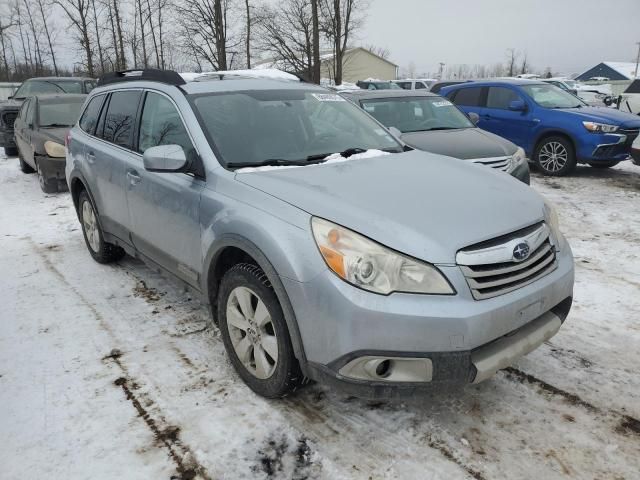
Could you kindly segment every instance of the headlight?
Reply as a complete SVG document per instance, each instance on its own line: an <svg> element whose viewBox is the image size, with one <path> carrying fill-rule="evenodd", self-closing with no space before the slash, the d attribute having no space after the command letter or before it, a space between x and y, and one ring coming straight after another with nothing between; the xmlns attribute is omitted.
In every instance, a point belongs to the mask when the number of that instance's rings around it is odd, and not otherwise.
<svg viewBox="0 0 640 480"><path fill-rule="evenodd" d="M66 151L64 145L51 141L46 141L44 144L45 152L51 157L60 158L66 156Z"/></svg>
<svg viewBox="0 0 640 480"><path fill-rule="evenodd" d="M520 147L518 147L516 151L512 156L510 160L509 165L507 170L510 172L514 170L519 164L526 162L526 156L524 150Z"/></svg>
<svg viewBox="0 0 640 480"><path fill-rule="evenodd" d="M413 259L391 250L357 233L323 219L314 217L312 221L312 230L318 248L328 267L342 279L356 286L369 291L386 295L395 292L438 294L454 294L455 292L443 275L433 266Z"/></svg>
<svg viewBox="0 0 640 480"><path fill-rule="evenodd" d="M610 133L614 132L618 130L619 126L599 123L593 122L588 122L584 121L586 122L582 122L585 128L589 131L593 133Z"/></svg>
<svg viewBox="0 0 640 480"><path fill-rule="evenodd" d="M553 242L557 250L561 250L565 241L564 237L561 232L559 226L559 221L557 213L555 208L552 204L545 200L545 221L549 227L551 231L551 235Z"/></svg>

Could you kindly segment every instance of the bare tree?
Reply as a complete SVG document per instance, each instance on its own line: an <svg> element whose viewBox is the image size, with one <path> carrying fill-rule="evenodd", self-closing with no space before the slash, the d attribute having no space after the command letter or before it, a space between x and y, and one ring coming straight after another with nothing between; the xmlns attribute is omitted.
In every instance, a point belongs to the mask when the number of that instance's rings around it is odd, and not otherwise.
<svg viewBox="0 0 640 480"><path fill-rule="evenodd" d="M249 0L245 0L246 14L246 36L245 40L246 54L246 60L247 68L251 70L251 21L252 23L250 2Z"/></svg>
<svg viewBox="0 0 640 480"><path fill-rule="evenodd" d="M52 37L52 30L49 26L48 18L50 18L50 14L48 11L48 5L45 5L43 0L36 0L38 9L40 13L43 27L49 48L50 53L54 69L55 76L59 76L59 72L55 54L53 46Z"/></svg>
<svg viewBox="0 0 640 480"><path fill-rule="evenodd" d="M379 57L384 59L388 59L390 55L390 51L388 48L384 47L377 46L370 44L363 47L366 50Z"/></svg>
<svg viewBox="0 0 640 480"><path fill-rule="evenodd" d="M315 81L316 77L314 70L313 17L311 1L307 0L288 0L275 7L267 7L263 10L259 24L259 45L261 50L271 56L275 63L280 68L304 75L307 79ZM319 71L317 76L319 84Z"/></svg>
<svg viewBox="0 0 640 480"><path fill-rule="evenodd" d="M60 6L65 13L71 24L76 30L81 47L84 51L86 63L87 72L89 76L94 76L93 54L89 28L90 28L89 21L90 5L89 0L55 0L55 3Z"/></svg>
<svg viewBox="0 0 640 480"><path fill-rule="evenodd" d="M350 41L356 31L362 26L364 18L362 12L366 11L369 3L368 0L320 0L324 24L323 29L327 38L331 44L333 49L334 59L333 58L335 73L334 80L336 85L342 84L344 56Z"/></svg>
<svg viewBox="0 0 640 480"><path fill-rule="evenodd" d="M312 70L311 81L317 84L320 84L321 78L320 45L320 21L319 0L311 0L312 30Z"/></svg>
<svg viewBox="0 0 640 480"><path fill-rule="evenodd" d="M522 56L522 59L520 71L521 74L525 74L528 73L529 65L528 66L527 52L525 51Z"/></svg>
<svg viewBox="0 0 640 480"><path fill-rule="evenodd" d="M514 48L511 48L507 49L507 64L508 76L512 78L515 74L516 70L516 64L518 55L515 49Z"/></svg>

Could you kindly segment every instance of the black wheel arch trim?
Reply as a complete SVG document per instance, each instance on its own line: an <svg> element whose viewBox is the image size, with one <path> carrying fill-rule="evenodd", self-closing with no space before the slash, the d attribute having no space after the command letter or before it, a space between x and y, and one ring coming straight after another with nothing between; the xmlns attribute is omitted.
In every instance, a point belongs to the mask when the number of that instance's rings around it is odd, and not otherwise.
<svg viewBox="0 0 640 480"><path fill-rule="evenodd" d="M213 309L215 304L211 297L217 295L217 285L213 291L210 287L210 274L215 271L216 264L225 248L230 247L238 248L254 259L267 276L281 305L292 343L294 353L299 362L303 374L308 377L307 361L301 336L294 311L285 288L276 270L261 249L252 242L244 237L234 234L224 234L212 244L205 258L201 282L201 287L205 301L211 306L214 315Z"/></svg>
<svg viewBox="0 0 640 480"><path fill-rule="evenodd" d="M575 155L577 159L577 145L575 140L571 134L565 131L557 129L549 129L542 132L537 135L533 144L533 155L535 155L542 140L548 137L558 136L567 138L570 141L574 151L574 155Z"/></svg>

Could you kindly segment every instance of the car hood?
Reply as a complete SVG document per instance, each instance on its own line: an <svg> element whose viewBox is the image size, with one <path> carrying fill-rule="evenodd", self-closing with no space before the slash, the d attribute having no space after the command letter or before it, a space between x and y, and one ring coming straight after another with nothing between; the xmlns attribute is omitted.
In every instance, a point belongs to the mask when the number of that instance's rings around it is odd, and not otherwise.
<svg viewBox="0 0 640 480"><path fill-rule="evenodd" d="M622 126L626 128L636 128L640 127L640 117L632 114L615 109L606 107L580 107L582 108L566 109L558 109L558 111L567 112L577 116L582 117L582 121L591 121L603 123L609 123Z"/></svg>
<svg viewBox="0 0 640 480"><path fill-rule="evenodd" d="M421 150L466 160L471 159L496 157L512 155L516 152L517 148L512 142L478 128L466 128L453 130L441 130L405 133L400 137L404 142L413 147Z"/></svg>
<svg viewBox="0 0 640 480"><path fill-rule="evenodd" d="M61 144L64 144L65 135L72 127L64 127L62 128L41 128L37 131L41 136L54 141Z"/></svg>
<svg viewBox="0 0 640 480"><path fill-rule="evenodd" d="M410 152L329 164L320 164L297 168L275 168L271 170L236 174L237 180L282 200L307 212L350 228L400 252L434 263L453 264L458 249L514 231L542 220L544 215L543 200L537 193L512 177L482 166L416 150Z"/></svg>

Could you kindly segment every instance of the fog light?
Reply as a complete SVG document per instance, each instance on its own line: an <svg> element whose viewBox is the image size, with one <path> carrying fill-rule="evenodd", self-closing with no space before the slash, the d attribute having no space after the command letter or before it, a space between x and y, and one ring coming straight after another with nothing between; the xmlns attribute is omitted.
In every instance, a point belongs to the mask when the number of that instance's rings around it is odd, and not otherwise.
<svg viewBox="0 0 640 480"><path fill-rule="evenodd" d="M363 356L355 359L349 362L339 370L339 374L345 377L360 380L384 382L390 383L395 382L430 382L432 379L433 369L431 360L427 358L395 357L371 356Z"/></svg>

